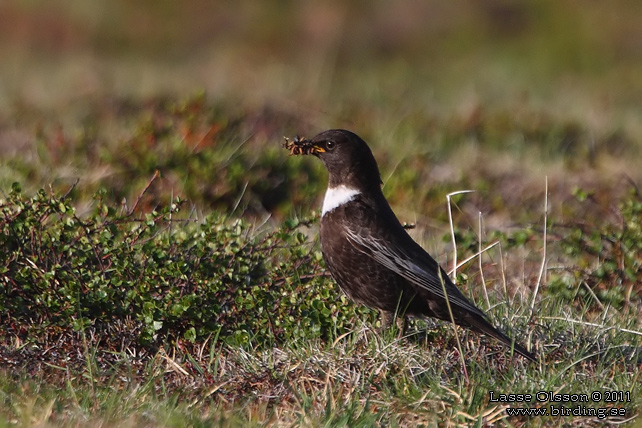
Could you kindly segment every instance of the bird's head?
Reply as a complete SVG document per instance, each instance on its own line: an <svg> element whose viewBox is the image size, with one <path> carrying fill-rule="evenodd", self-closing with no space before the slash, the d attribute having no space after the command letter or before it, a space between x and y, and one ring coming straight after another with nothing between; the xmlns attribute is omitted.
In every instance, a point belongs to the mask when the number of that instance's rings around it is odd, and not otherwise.
<svg viewBox="0 0 642 428"><path fill-rule="evenodd" d="M344 185L361 190L365 190L373 187L380 188L381 180L377 163L368 145L357 135L349 131L340 129L334 129L320 133L310 140L297 137L291 141L286 138L285 147L294 155L314 155L322 161L329 173L329 187L336 187L340 185Z"/></svg>

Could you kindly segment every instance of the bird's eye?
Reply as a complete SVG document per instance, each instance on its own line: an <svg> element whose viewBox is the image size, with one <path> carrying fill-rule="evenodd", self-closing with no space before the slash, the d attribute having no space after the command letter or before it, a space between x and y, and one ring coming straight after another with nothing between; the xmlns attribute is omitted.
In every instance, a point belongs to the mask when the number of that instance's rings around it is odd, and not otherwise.
<svg viewBox="0 0 642 428"><path fill-rule="evenodd" d="M326 140L325 147L327 151L329 151L333 150L336 146L336 144L334 141L328 140L327 142Z"/></svg>

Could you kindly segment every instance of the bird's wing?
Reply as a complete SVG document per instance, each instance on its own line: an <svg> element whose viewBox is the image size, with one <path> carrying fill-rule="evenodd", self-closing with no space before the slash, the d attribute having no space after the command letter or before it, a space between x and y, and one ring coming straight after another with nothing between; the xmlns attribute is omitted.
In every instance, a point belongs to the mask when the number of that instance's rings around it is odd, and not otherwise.
<svg viewBox="0 0 642 428"><path fill-rule="evenodd" d="M415 285L443 299L448 299L451 305L477 314L485 319L486 315L469 301L452 282L434 259L409 237L407 239L413 242L408 246L409 242L404 242L405 246L397 242L377 238L367 233L365 229L352 229L346 226L345 231L347 239L356 249L369 256L382 265L406 279Z"/></svg>

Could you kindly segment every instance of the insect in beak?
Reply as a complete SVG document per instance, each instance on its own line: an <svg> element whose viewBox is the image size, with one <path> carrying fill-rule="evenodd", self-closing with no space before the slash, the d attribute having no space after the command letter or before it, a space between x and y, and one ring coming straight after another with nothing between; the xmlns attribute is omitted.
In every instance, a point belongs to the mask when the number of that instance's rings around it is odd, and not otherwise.
<svg viewBox="0 0 642 428"><path fill-rule="evenodd" d="M291 141L288 137L284 137L283 147L290 151L289 155L305 155L316 154L325 152L324 149L315 145L309 140L304 137L301 137L297 135Z"/></svg>

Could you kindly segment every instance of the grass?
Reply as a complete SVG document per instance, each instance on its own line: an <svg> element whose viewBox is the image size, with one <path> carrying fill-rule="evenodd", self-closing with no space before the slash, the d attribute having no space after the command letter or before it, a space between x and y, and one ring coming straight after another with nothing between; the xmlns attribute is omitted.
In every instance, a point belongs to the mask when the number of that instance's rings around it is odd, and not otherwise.
<svg viewBox="0 0 642 428"><path fill-rule="evenodd" d="M570 333L567 319L542 321L551 337L565 333L563 341L544 343L548 360L538 367L527 367L523 361L503 358L504 350L488 347L472 335L465 335L464 349L468 356L470 384L463 382L455 345L427 346L425 342L376 335L366 326L333 342L293 341L284 346L261 351L232 347L212 341L168 353L162 350L141 366L125 353L117 356L118 362L111 366L111 374L102 374L94 355L87 352L86 368L75 374L57 367L67 382L59 388L52 388L41 380L3 376L4 402L10 404L11 419L29 425L41 422L66 424L125 424L148 426L220 425L225 426L277 424L351 426L434 424L446 420L455 425L487 424L501 421L519 425L525 418L506 418L505 404L489 403L489 392L545 392L581 393L591 391L630 391L633 401L616 405L627 408L627 418L639 404L638 363L630 359L632 352L624 344L630 343L630 336L607 326L575 325ZM530 418L532 424L558 424L560 418ZM440 327L435 334L440 342L448 333L449 327ZM613 406L603 401L587 405L592 408ZM567 418L587 424L596 418ZM538 402L538 406L548 407L551 403ZM610 344L598 343L608 339Z"/></svg>
<svg viewBox="0 0 642 428"><path fill-rule="evenodd" d="M568 1L545 2L402 5L395 2L368 6L295 4L275 6L194 2L179 8L167 2L139 6L117 1L100 8L71 0L54 8L37 1L1 6L7 19L1 37L0 135L0 426L526 426L639 425L642 270L640 259L641 228L639 95L642 60L636 47L641 8L623 4L585 8ZM467 260L456 270L458 284L505 331L539 353L539 363L530 365L490 339L443 324L415 321L405 338L392 331L379 333L376 314L345 299L325 272L317 241L317 210L326 185L324 168L313 159L288 158L280 146L283 136L310 135L331 127L345 127L365 136L380 163L385 193L401 220L417 225L410 233L446 267ZM507 407L551 409L551 405L573 408L564 416L509 415ZM547 401L548 393L602 395L594 402L576 404ZM490 393L535 395L531 403L490 402ZM598 408L624 408L625 415L603 419L585 413Z"/></svg>
<svg viewBox="0 0 642 428"><path fill-rule="evenodd" d="M457 272L468 293L481 301L482 293L476 286L483 271L490 306L484 307L500 327L539 353L540 363L530 365L493 341L464 330L455 335L448 324L432 326L419 322L407 337L399 338L395 331L376 333L373 312L363 312L343 298L337 300L337 290L318 264L303 231L309 222L290 222L275 232L247 229L237 219L180 222L177 208L160 208L152 213L138 212L137 204L119 213L98 195L95 214L79 219L68 198L42 192L28 199L15 188L3 206L4 274L2 412L9 424L129 424L139 426L276 424L350 426L434 424L440 421L463 425L497 423L540 425L557 425L560 416L508 416L506 403L491 402L489 394L530 393L539 398L527 405L549 408L553 404L534 394L578 394L622 392L624 402L595 401L580 409L625 408L625 414L608 420L615 423L633 418L640 403L639 379L641 330L635 313L638 292L634 277L627 299L625 276L611 276L567 264L563 269L577 276L575 282L550 270L531 313L534 295L508 271L511 257L541 246L535 235L500 237L501 243L485 253L479 272L476 263L463 264ZM603 239L621 239L618 250L634 239L602 228ZM584 414L563 419L584 423L601 420ZM638 213L632 200L623 204L622 216ZM599 293L608 280L613 300ZM534 280L539 276L541 261L531 265ZM588 277L602 275L596 287L588 286ZM463 247L463 252L477 252L477 241ZM225 267L219 282L209 274ZM228 307L220 300L233 293ZM619 260L635 270L635 261ZM465 355L466 373L462 371L460 357ZM84 266L92 266L93 277L84 272ZM603 253L614 260L622 253ZM591 252L581 252L580 259L587 260ZM246 274L258 268L253 280ZM101 266L90 260L110 261ZM285 272L297 272L291 279Z"/></svg>

